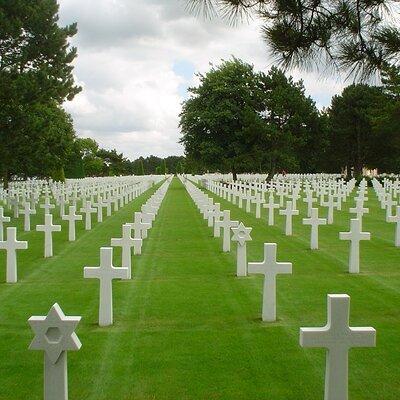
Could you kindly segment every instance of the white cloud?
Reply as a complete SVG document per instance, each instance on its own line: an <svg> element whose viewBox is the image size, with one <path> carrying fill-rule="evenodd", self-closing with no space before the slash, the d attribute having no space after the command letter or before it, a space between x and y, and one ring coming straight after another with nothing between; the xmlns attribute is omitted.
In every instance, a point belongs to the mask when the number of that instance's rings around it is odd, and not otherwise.
<svg viewBox="0 0 400 400"><path fill-rule="evenodd" d="M185 10L185 0L60 0L60 24L78 22L78 33L72 43L79 49L74 72L83 90L72 102L66 104L66 108L73 116L76 130L80 136L95 138L103 147L114 148L131 159L152 154L162 156L184 153L179 141L179 114L185 94L183 88L192 85L197 81L192 72L207 72L210 62L217 63L234 55L265 71L273 64L261 36L259 26L256 21L233 28L218 20L206 20L189 15ZM319 106L328 105L332 95L341 90L342 85L335 78L322 80L316 75L293 72L294 78L304 80L307 91L316 101Z"/></svg>

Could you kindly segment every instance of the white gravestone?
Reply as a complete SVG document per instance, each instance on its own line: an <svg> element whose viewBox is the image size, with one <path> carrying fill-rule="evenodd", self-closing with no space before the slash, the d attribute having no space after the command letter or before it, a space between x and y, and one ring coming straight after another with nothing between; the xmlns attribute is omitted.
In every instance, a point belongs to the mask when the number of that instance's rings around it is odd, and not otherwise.
<svg viewBox="0 0 400 400"><path fill-rule="evenodd" d="M36 227L36 231L43 232L44 232L45 236L44 247L44 256L45 258L54 256L53 255L53 242L52 233L55 232L60 232L61 230L61 226L59 225L53 225L53 215L51 214L46 214L45 217L45 224L43 225L37 225Z"/></svg>
<svg viewBox="0 0 400 400"><path fill-rule="evenodd" d="M293 231L292 226L293 226L292 221L293 216L299 215L299 211L293 209L292 203L291 201L287 201L286 205L286 209L278 211L280 215L282 215L286 216L285 227L285 235L287 236L291 236Z"/></svg>
<svg viewBox="0 0 400 400"><path fill-rule="evenodd" d="M7 222L7 223L10 222L10 217L8 217L4 216L4 211L3 207L0 207L0 241L2 241L4 236L4 223Z"/></svg>
<svg viewBox="0 0 400 400"><path fill-rule="evenodd" d="M326 225L328 220L321 218L318 217L318 208L312 208L311 211L311 216L312 217L303 219L303 224L306 225L311 225L311 231L310 246L311 250L318 249L319 247L318 238L319 240L319 225Z"/></svg>
<svg viewBox="0 0 400 400"><path fill-rule="evenodd" d="M264 200L260 193L257 193L255 197L252 200L252 202L256 204L256 218L259 219L261 218L261 205L264 204Z"/></svg>
<svg viewBox="0 0 400 400"><path fill-rule="evenodd" d="M40 205L40 208L44 209L45 216L47 214L51 214L51 212L50 210L55 208L55 205L51 203L50 204L50 199L47 197L46 196L45 203Z"/></svg>
<svg viewBox="0 0 400 400"><path fill-rule="evenodd" d="M112 284L113 279L128 279L128 269L120 267L117 268L113 266L112 259L113 249L108 247L102 247L100 250L100 267L84 267L84 278L96 278L100 280L99 303L99 326L108 326L113 324L113 307Z"/></svg>
<svg viewBox="0 0 400 400"><path fill-rule="evenodd" d="M356 214L356 220L357 218L360 222L362 228L362 224L363 216L364 214L369 212L369 208L364 208L364 201L363 199L359 199L356 201L356 205L354 208L350 208L349 211L351 213Z"/></svg>
<svg viewBox="0 0 400 400"><path fill-rule="evenodd" d="M300 344L302 347L323 348L327 349L325 381L325 400L348 400L348 353L351 348L358 347L375 347L376 343L376 332L374 328L368 327L349 327L350 301L350 297L343 294L341 295L328 295L328 321L326 327L316 328L300 328Z"/></svg>
<svg viewBox="0 0 400 400"><path fill-rule="evenodd" d="M31 205L29 201L26 201L24 204L24 209L19 211L19 213L24 215L24 231L28 232L29 231L31 230L30 217L31 215L36 214L36 210L31 208Z"/></svg>
<svg viewBox="0 0 400 400"><path fill-rule="evenodd" d="M360 220L356 219L351 219L350 232L340 232L339 235L340 240L348 240L352 243L350 244L349 267L349 273L359 273L360 267L360 240L370 240L370 236L371 236L369 232L362 232L361 224Z"/></svg>
<svg viewBox="0 0 400 400"><path fill-rule="evenodd" d="M28 249L28 241L17 241L17 227L7 227L7 237L6 241L0 241L0 249L4 249L7 253L6 260L6 283L17 283L17 258L16 251L22 249Z"/></svg>
<svg viewBox="0 0 400 400"><path fill-rule="evenodd" d="M217 223L219 227L223 229L223 252L230 252L230 242L231 244L230 232L231 228L239 225L239 221L231 221L230 216L230 210L224 210L223 213L224 215L222 220L215 223Z"/></svg>
<svg viewBox="0 0 400 400"><path fill-rule="evenodd" d="M85 206L80 209L80 212L85 214L85 230L90 230L92 229L92 225L91 223L92 221L91 214L96 212L96 209L91 206L91 202L92 201L88 200L85 202Z"/></svg>
<svg viewBox="0 0 400 400"><path fill-rule="evenodd" d="M392 223L396 223L395 243L396 248L397 247L400 247L400 206L397 206L396 209L396 215L392 216L389 216L387 219L388 222Z"/></svg>
<svg viewBox="0 0 400 400"><path fill-rule="evenodd" d="M263 204L263 207L268 209L268 225L273 227L274 223L275 209L279 209L280 205L274 202L274 197L273 193L270 193L268 203Z"/></svg>
<svg viewBox="0 0 400 400"><path fill-rule="evenodd" d="M67 220L69 225L69 241L74 241L76 240L76 236L75 221L81 221L83 217L81 216L83 215L77 215L76 212L76 206L69 206L69 210L68 214L62 216L62 220Z"/></svg>
<svg viewBox="0 0 400 400"><path fill-rule="evenodd" d="M292 263L276 262L277 250L277 244L273 243L264 243L264 260L261 262L256 262L248 263L248 274L264 274L263 302L262 313L262 320L270 322L276 321L276 278L278 274L292 274Z"/></svg>
<svg viewBox="0 0 400 400"><path fill-rule="evenodd" d="M113 238L111 240L111 246L118 247L122 247L122 267L127 268L128 270L128 274L127 279L131 279L132 274L131 271L132 267L131 258L131 248L133 247L135 250L135 254L140 254L140 250L142 245L142 239L132 238L131 235L131 224L127 223L122 226L122 238L117 239Z"/></svg>
<svg viewBox="0 0 400 400"><path fill-rule="evenodd" d="M246 242L252 240L250 234L253 228L248 228L244 226L245 225L241 222L237 227L232 227L231 229L233 233L232 240L233 241L237 242L237 276L242 277L247 276L247 255Z"/></svg>
<svg viewBox="0 0 400 400"><path fill-rule="evenodd" d="M74 331L82 318L78 316L65 316L59 305L56 303L51 308L47 316L33 316L29 318L28 322L34 332L35 336L28 349L44 351L44 400L68 400L67 351L78 351L81 347L81 343Z"/></svg>

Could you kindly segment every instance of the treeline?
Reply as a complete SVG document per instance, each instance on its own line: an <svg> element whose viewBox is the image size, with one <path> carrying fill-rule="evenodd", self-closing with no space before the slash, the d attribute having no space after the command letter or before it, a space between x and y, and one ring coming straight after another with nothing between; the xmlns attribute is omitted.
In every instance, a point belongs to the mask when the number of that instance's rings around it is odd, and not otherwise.
<svg viewBox="0 0 400 400"><path fill-rule="evenodd" d="M185 147L188 168L196 171L225 172L259 172L273 174L278 171L295 172L334 172L347 171L348 175L360 175L364 167L377 168L383 172L398 172L400 168L400 78L399 69L392 67L384 71L383 86L377 87L361 84L349 85L340 95L334 96L330 107L319 112L313 99L305 95L305 89L302 81L296 82L274 66L268 73L256 72L252 65L234 58L211 68L205 75L199 75L200 85L189 90L190 96L184 103L180 119L182 135L181 142Z"/></svg>
<svg viewBox="0 0 400 400"><path fill-rule="evenodd" d="M88 176L107 176L130 175L141 175L158 174L179 173L184 172L185 164L185 157L175 156L170 156L166 158L162 158L154 156L150 156L146 158L141 157L136 160L132 161L124 157L122 153L118 153L115 149L111 150L100 148L97 142L90 138L76 138L73 144L73 150L70 157L66 162L64 170L66 178L82 178Z"/></svg>

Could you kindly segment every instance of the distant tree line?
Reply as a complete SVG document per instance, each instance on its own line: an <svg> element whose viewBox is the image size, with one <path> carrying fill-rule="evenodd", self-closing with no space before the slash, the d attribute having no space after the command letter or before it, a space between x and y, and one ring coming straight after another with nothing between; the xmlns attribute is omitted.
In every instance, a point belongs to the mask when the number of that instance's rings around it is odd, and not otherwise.
<svg viewBox="0 0 400 400"><path fill-rule="evenodd" d="M73 144L73 150L70 156L66 161L65 166L65 178L82 178L88 176L108 176L131 175L165 174L172 173L180 173L184 172L185 166L185 157L179 156L171 156L164 158L154 156L150 156L146 158L141 157L133 161L126 158L122 153L118 153L115 149L111 150L107 150L99 147L98 143L94 139L88 138L77 138Z"/></svg>
<svg viewBox="0 0 400 400"><path fill-rule="evenodd" d="M297 172L338 172L346 170L348 174L361 175L363 167L378 168L383 172L398 172L400 168L400 76L398 67L390 67L383 76L383 85L379 87L356 83L345 88L342 94L333 97L330 107L319 112L314 101L306 95L302 81L296 82L274 66L268 73L254 71L253 66L234 58L211 68L205 75L199 75L200 85L189 89L190 96L184 103L180 117L181 141L185 148L188 169L200 171L241 172L253 171L273 174L278 171Z"/></svg>

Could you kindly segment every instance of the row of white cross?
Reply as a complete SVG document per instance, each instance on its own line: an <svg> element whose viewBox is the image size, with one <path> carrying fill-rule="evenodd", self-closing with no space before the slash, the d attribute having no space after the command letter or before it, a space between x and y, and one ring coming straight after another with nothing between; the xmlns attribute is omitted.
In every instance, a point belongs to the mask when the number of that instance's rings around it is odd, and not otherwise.
<svg viewBox="0 0 400 400"><path fill-rule="evenodd" d="M111 238L111 246L117 246L122 248L121 261L122 267L113 267L113 247L100 247L100 265L96 267L84 267L84 278L95 278L100 280L99 301L99 326L108 326L113 324L113 306L112 281L116 279L131 279L131 249L134 248L134 254L141 254L142 241L147 237L147 232L151 227L172 178L168 178L147 201L141 208L141 212L134 212L134 223L127 223L122 226L122 238ZM59 305L55 303L46 316L32 316L28 321L35 335L29 349L44 351L44 400L68 400L67 351L78 351L81 347L81 343L74 331L81 318L80 316L73 317L65 316ZM131 235L134 230L134 239Z"/></svg>
<svg viewBox="0 0 400 400"><path fill-rule="evenodd" d="M348 351L354 347L374 347L376 343L376 332L374 328L368 327L350 327L349 323L350 303L350 296L343 294L329 294L328 299L328 322L323 328L300 328L300 346L305 347L319 347L327 349L327 356L325 378L325 400L348 400ZM246 276L247 273L264 275L263 301L262 316L263 321L272 322L276 320L276 279L278 274L292 274L292 264L287 262L277 262L277 243L264 243L264 258L262 262L253 262L247 263L246 252L246 242L252 240L250 235L252 228L246 228L242 222L230 221L230 213L228 209L222 212L223 220L219 222L216 217L221 216L220 203L213 204L213 200L204 193L185 177L180 177L190 195L203 215L208 221L208 226L214 227L214 234L222 227L224 232L233 231L232 241L237 241L237 277ZM343 239L348 238L356 243L356 238L360 239L360 221L356 219L352 221L352 228L350 233L342 233ZM315 226L320 223L316 209L311 209L311 218L304 222ZM311 246L318 246L314 227L314 238L312 232ZM229 251L228 246L224 245L223 251ZM355 249L352 257L357 258Z"/></svg>

